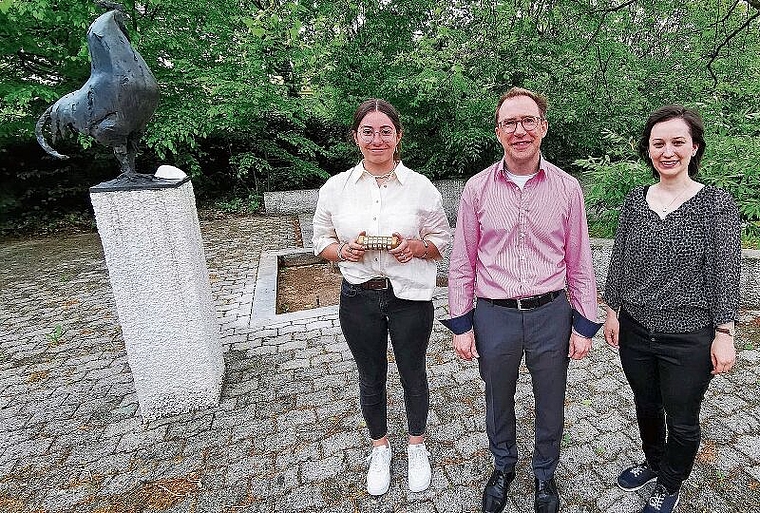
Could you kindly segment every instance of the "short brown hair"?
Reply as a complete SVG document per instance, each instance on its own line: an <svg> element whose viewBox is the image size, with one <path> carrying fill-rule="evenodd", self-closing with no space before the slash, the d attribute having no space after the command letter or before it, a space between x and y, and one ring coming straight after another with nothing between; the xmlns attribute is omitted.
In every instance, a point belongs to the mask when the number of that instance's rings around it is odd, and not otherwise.
<svg viewBox="0 0 760 513"><path fill-rule="evenodd" d="M530 90L519 87L512 87L500 97L495 110L495 123L498 127L499 120L498 117L500 108L507 99L520 96L525 96L531 98L538 106L541 118L545 118L548 106L546 98L543 96Z"/></svg>

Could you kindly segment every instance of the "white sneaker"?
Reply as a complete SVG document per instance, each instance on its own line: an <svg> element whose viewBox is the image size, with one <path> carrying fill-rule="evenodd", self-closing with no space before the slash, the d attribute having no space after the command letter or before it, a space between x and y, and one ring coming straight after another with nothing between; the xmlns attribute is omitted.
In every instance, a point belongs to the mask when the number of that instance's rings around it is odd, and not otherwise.
<svg viewBox="0 0 760 513"><path fill-rule="evenodd" d="M423 491L429 487L431 480L431 468L429 460L430 454L423 443L407 446L408 461L408 477L409 489L413 492L419 492Z"/></svg>
<svg viewBox="0 0 760 513"><path fill-rule="evenodd" d="M390 482L390 466L392 455L390 445L373 447L371 454L368 458L369 464L369 468L367 476L367 492L372 495L376 496L385 494L388 491Z"/></svg>

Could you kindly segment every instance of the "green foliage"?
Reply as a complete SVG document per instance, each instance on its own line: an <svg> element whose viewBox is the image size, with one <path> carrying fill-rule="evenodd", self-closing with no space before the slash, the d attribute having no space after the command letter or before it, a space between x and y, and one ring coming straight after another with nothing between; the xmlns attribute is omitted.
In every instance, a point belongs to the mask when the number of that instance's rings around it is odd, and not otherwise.
<svg viewBox="0 0 760 513"><path fill-rule="evenodd" d="M729 192L735 199L738 205L743 224L743 238L745 246L760 249L760 168L758 164L760 160L760 136L751 137L739 136L720 138L714 148L707 150L711 153L706 160L700 173L702 181L722 188Z"/></svg>
<svg viewBox="0 0 760 513"><path fill-rule="evenodd" d="M301 23L297 16L303 9L296 4L273 5L253 13L240 9L238 2L229 0L206 0L192 3L164 0L154 4L152 15L139 18L142 44L140 50L149 62L158 62L153 71L162 86L162 99L153 122L148 128L146 142L161 160L175 160L197 178L209 172L201 166L202 147L210 139L227 141L230 168L235 183L246 182L250 172L253 189L259 194L261 187L287 188L309 186L330 176L316 163L324 151L306 127L320 116L319 105L309 107L308 99L299 95L305 81L295 71L303 50L297 36ZM169 30L164 20L169 20L182 30Z"/></svg>
<svg viewBox="0 0 760 513"><path fill-rule="evenodd" d="M593 237L613 237L617 228L619 209L628 193L636 186L653 182L650 168L640 161L636 152L636 142L633 136L627 139L606 130L603 134L603 139L609 145L607 153L602 157L591 157L576 160L575 165L583 170L582 181L585 185L585 195L590 231ZM742 222L742 238L745 247L760 248L760 169L757 165L760 160L760 135L742 137L707 133L707 146L698 178L701 182L719 187L730 193L737 202ZM747 114L748 119L754 119L754 115Z"/></svg>
<svg viewBox="0 0 760 513"><path fill-rule="evenodd" d="M649 112L665 103L686 103L701 108L713 137L704 179L723 183L739 200L751 234L757 218L757 176L744 170L738 183L731 181L742 168L760 170L756 139L760 91L760 47L757 3L724 0L628 2L617 0L575 0L490 2L414 0L326 1L153 0L149 2L126 2L131 40L149 64L161 87L161 101L145 135L137 169L148 173L157 162L178 165L191 175L200 201L241 201L245 206L268 190L319 186L326 178L357 162L360 154L346 136L355 105L368 97L383 97L399 109L405 127L402 154L407 164L432 178L469 177L500 157L502 150L494 137L493 110L500 94L515 84L542 92L549 98L549 132L543 148L547 158L571 171L581 170L589 191L590 214L601 235L614 231L616 197L605 197L601 190L608 188L618 196L647 175L633 155L615 155L615 148L625 149L626 141L613 142L611 134L634 135ZM101 11L93 2L78 0L0 0L0 149L34 144L33 123L50 103L82 85L90 72L84 31ZM0 151L0 191L0 207L11 225L33 204L43 211L83 210L87 205L85 190L98 177L114 173L113 159L81 138L73 141L73 152L98 164L72 174L71 167L39 157L27 161L24 178L17 176L14 162ZM70 192L48 185L63 174L71 175ZM596 175L603 168L613 174Z"/></svg>
<svg viewBox="0 0 760 513"><path fill-rule="evenodd" d="M609 144L608 152L602 157L591 157L576 160L574 164L582 170L582 183L586 185L584 189L590 234L596 237L614 237L617 226L619 209L627 195L635 186L652 182L651 172L638 158L636 151L636 142L633 137L626 139L608 130L604 130L601 138Z"/></svg>
<svg viewBox="0 0 760 513"><path fill-rule="evenodd" d="M233 197L228 199L216 201L213 205L214 208L222 212L238 214L248 214L256 212L260 208L261 198L254 196L250 196L246 198L238 197Z"/></svg>
<svg viewBox="0 0 760 513"><path fill-rule="evenodd" d="M96 10L94 4L72 0L53 2L46 0L13 0L0 3L0 85L0 143L16 142L33 137L33 113L41 113L47 105L65 93L77 87L86 80L89 69L84 30Z"/></svg>
<svg viewBox="0 0 760 513"><path fill-rule="evenodd" d="M63 336L65 335L66 331L60 324L56 324L56 326L50 332L46 334L46 338L51 346L55 346L59 345L62 341Z"/></svg>

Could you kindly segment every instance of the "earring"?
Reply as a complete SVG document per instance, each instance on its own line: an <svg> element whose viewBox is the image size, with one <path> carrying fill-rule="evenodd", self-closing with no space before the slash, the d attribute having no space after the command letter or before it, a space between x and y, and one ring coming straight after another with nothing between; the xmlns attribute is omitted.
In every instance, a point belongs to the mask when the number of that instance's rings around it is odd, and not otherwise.
<svg viewBox="0 0 760 513"><path fill-rule="evenodd" d="M696 150L692 153L692 157L695 157L697 152Z"/></svg>

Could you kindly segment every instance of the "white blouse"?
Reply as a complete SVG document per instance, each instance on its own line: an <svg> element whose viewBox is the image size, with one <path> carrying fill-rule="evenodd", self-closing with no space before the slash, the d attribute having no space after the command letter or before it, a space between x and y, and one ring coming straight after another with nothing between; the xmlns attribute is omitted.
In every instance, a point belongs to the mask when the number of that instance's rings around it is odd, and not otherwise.
<svg viewBox="0 0 760 513"><path fill-rule="evenodd" d="M332 177L321 187L313 223L314 227L313 240L314 253L318 255L332 243L356 239L363 230L368 235L390 236L396 231L405 238L425 239L436 246L442 255L451 243L451 232L442 203L441 194L428 178L406 167L400 161L395 170L395 176L379 186L374 178L364 171L361 163L349 170ZM339 266L345 279L352 284L359 284L376 277L388 277L392 284L395 296L402 299L415 300L430 300L435 286L436 276L436 263L431 259L414 258L402 264L386 251L366 251L361 262L341 261Z"/></svg>

